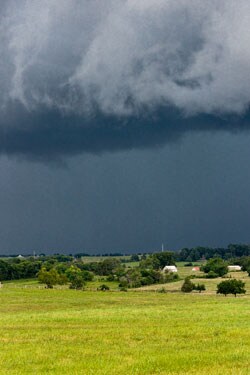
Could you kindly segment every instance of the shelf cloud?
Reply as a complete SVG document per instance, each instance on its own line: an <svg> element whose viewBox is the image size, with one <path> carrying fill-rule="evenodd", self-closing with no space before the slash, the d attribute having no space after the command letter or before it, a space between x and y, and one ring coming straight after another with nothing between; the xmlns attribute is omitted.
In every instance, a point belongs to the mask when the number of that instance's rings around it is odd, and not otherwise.
<svg viewBox="0 0 250 375"><path fill-rule="evenodd" d="M213 0L206 2L199 0L109 0L105 1L93 0L32 0L1 0L0 10L0 152L34 158L48 159L85 152L99 152L141 147L152 147L180 138L186 131L224 129L238 130L248 128L248 118L250 98L250 3L246 0Z"/></svg>

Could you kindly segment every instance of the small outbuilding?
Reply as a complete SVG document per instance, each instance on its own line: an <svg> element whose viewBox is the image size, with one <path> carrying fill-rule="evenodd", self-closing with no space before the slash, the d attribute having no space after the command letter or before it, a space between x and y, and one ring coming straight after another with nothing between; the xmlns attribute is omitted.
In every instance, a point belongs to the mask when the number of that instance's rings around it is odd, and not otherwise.
<svg viewBox="0 0 250 375"><path fill-rule="evenodd" d="M228 267L228 271L241 271L242 269L242 267L238 265L229 265Z"/></svg>
<svg viewBox="0 0 250 375"><path fill-rule="evenodd" d="M192 271L200 271L200 267L196 266L192 268Z"/></svg>
<svg viewBox="0 0 250 375"><path fill-rule="evenodd" d="M177 267L173 265L168 265L163 268L163 272L170 272L174 273L178 272Z"/></svg>

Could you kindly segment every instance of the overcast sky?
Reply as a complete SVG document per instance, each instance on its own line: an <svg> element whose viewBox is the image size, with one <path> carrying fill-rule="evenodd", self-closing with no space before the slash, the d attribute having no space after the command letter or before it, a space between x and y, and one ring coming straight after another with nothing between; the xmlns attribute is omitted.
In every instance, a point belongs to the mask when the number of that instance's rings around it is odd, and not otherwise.
<svg viewBox="0 0 250 375"><path fill-rule="evenodd" d="M224 246L232 242L249 243L250 203L250 131L250 3L246 0L177 0L42 0L0 0L0 226L0 254L40 252L134 252L160 249L162 242L169 250L201 245Z"/></svg>

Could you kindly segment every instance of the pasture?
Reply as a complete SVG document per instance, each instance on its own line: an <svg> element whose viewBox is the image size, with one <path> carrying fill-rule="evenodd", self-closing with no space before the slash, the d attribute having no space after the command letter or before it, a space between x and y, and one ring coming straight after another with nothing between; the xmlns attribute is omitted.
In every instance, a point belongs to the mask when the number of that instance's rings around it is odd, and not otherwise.
<svg viewBox="0 0 250 375"><path fill-rule="evenodd" d="M39 289L36 281L5 283L0 292L0 374L144 374L198 374L202 375L219 374L246 375L250 373L249 359L250 355L250 303L249 288L247 296L227 297L210 294L157 293L132 291L126 292L111 291L107 292L88 291L79 291L64 289ZM178 283L166 284L167 287ZM213 284L214 280L207 280Z"/></svg>

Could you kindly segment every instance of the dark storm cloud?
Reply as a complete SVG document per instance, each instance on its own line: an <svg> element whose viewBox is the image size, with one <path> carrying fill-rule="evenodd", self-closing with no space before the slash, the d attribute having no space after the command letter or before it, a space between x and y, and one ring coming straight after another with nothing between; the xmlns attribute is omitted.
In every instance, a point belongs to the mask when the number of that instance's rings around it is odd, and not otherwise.
<svg viewBox="0 0 250 375"><path fill-rule="evenodd" d="M146 116L117 119L117 117L100 114L94 118L84 119L80 116L74 116L66 117L57 112L51 112L42 111L38 113L21 113L16 119L6 120L7 127L1 129L0 140L0 153L16 156L23 156L27 158L45 161L52 159L59 160L64 156L73 156L83 152L96 153L110 152L129 149L157 147L162 146L166 143L178 141L185 134L194 131L228 131L233 132L241 130L249 130L250 123L247 116L241 120L237 117L219 118L209 115L205 115L188 118L183 118L174 110L159 109L156 115L149 114Z"/></svg>
<svg viewBox="0 0 250 375"><path fill-rule="evenodd" d="M237 130L248 127L247 113L250 99L250 47L250 3L246 0L236 1L230 0L204 2L200 0L165 1L161 0L129 0L125 1L49 0L39 1L11 0L1 2L0 23L0 152L34 158L48 159L85 152L97 153L123 149L158 146L177 139L189 131L223 129Z"/></svg>

